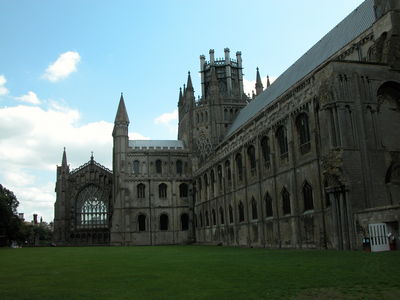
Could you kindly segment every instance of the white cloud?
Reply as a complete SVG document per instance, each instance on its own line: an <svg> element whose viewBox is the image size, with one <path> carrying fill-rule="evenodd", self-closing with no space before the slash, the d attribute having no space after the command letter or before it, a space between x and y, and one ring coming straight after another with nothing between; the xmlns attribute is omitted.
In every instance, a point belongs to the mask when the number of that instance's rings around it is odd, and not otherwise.
<svg viewBox="0 0 400 300"><path fill-rule="evenodd" d="M62 53L55 62L51 63L46 70L43 76L46 80L47 79L52 82L56 82L69 76L73 72L77 71L77 65L81 58L78 52L68 51L69 52Z"/></svg>
<svg viewBox="0 0 400 300"><path fill-rule="evenodd" d="M6 89L5 85L7 81L5 76L4 75L0 75L0 95L4 95L8 93L9 92L7 88Z"/></svg>
<svg viewBox="0 0 400 300"><path fill-rule="evenodd" d="M24 212L26 216L30 216L34 213L38 213L43 216L45 220L50 221L53 217L53 206L55 199L54 189L56 165L61 165L63 147L66 146L68 163L72 170L90 160L91 151L94 151L95 160L110 169L112 164L112 132L114 124L109 122L101 121L79 125L80 115L79 111L61 105L53 100L47 108L36 106L21 105L17 106L0 108L0 182L9 189L14 191L20 203L19 212ZM139 139L149 139L137 132L132 132L129 137Z"/></svg>
<svg viewBox="0 0 400 300"><path fill-rule="evenodd" d="M250 95L251 98L253 90L255 93L255 85L256 81L255 80L251 80L243 79L243 81L244 91L246 95ZM264 89L267 87L267 77L262 77L261 79ZM278 78L276 77L270 76L269 79L271 84Z"/></svg>
<svg viewBox="0 0 400 300"><path fill-rule="evenodd" d="M164 113L154 119L154 123L158 125L162 125L166 127L169 131L171 135L177 135L178 131L178 110L174 110L173 112L168 113Z"/></svg>
<svg viewBox="0 0 400 300"><path fill-rule="evenodd" d="M155 119L155 124L167 124L171 122L172 121L178 120L178 110L174 110L173 112L169 113L164 113Z"/></svg>
<svg viewBox="0 0 400 300"><path fill-rule="evenodd" d="M16 99L23 102L34 104L36 105L41 103L40 99L37 96L33 91L29 91L27 94L14 98Z"/></svg>

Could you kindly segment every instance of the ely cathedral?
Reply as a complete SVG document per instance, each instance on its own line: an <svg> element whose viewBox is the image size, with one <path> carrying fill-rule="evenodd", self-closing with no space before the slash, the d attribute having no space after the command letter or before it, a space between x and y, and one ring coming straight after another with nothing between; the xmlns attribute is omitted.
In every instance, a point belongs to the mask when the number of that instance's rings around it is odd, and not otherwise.
<svg viewBox="0 0 400 300"><path fill-rule="evenodd" d="M153 245L194 243L250 247L293 248L361 249L364 238L370 238L372 249L384 250L399 239L400 197L400 2L396 0L366 0L303 55L274 82L263 87L258 70L254 96L250 98L243 91L242 52L233 54L226 47L223 59L216 59L211 49L208 58L200 55L201 98L195 99L190 73L178 99L179 123L177 140L128 140L129 114L122 94L117 109L113 132L112 171L92 159L76 169L70 171L65 150L57 174L54 228L55 242L60 245Z"/></svg>

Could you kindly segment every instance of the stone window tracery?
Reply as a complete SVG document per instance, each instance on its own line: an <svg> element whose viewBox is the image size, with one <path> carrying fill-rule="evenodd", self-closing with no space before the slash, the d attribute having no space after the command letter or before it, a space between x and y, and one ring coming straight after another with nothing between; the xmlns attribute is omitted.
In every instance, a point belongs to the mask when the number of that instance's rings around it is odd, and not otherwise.
<svg viewBox="0 0 400 300"><path fill-rule="evenodd" d="M280 154L281 159L289 157L288 156L288 149L287 134L286 129L284 126L280 126L277 130L276 132L276 136L278 143Z"/></svg>
<svg viewBox="0 0 400 300"><path fill-rule="evenodd" d="M98 187L98 186L91 184L82 189L77 198L77 208L76 212L77 216L76 220L78 228L101 228L108 227L108 203L107 198L103 190Z"/></svg>
<svg viewBox="0 0 400 300"><path fill-rule="evenodd" d="M304 154L310 151L310 138L309 125L308 118L307 114L303 113L301 113L296 119L296 124L297 130L299 137L300 151L303 155Z"/></svg>

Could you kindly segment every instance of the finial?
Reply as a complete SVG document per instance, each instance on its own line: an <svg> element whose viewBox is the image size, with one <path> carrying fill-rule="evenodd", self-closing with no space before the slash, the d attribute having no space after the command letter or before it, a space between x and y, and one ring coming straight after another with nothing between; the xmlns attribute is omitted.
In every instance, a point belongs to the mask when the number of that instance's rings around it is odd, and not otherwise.
<svg viewBox="0 0 400 300"><path fill-rule="evenodd" d="M259 68L257 66L256 70L259 71Z"/></svg>
<svg viewBox="0 0 400 300"><path fill-rule="evenodd" d="M94 160L93 151L91 151L91 161L93 161Z"/></svg>
<svg viewBox="0 0 400 300"><path fill-rule="evenodd" d="M190 76L190 71L188 71L188 75Z"/></svg>

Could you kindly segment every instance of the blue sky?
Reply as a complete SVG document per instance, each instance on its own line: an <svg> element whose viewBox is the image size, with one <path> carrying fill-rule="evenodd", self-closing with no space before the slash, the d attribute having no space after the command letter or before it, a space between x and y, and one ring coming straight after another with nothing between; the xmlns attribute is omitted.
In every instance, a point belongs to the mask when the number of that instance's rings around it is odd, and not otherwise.
<svg viewBox="0 0 400 300"><path fill-rule="evenodd" d="M199 54L208 55L208 50L214 48L216 57L222 57L224 48L229 47L233 57L238 50L242 52L246 91L250 92L254 85L256 67L260 68L261 76L277 77L325 34L360 4L362 0L241 1L110 1L0 0L0 183L15 192L20 202L19 209L29 221L36 212L48 222L53 218L54 189L56 165L60 164L63 147L67 147L68 162L73 169L89 160L90 151L94 150L95 160L111 168L111 132L120 93L123 92L130 119L130 138L175 139L177 126L176 109L179 87L186 82L187 72L191 71L196 94L199 95Z"/></svg>

